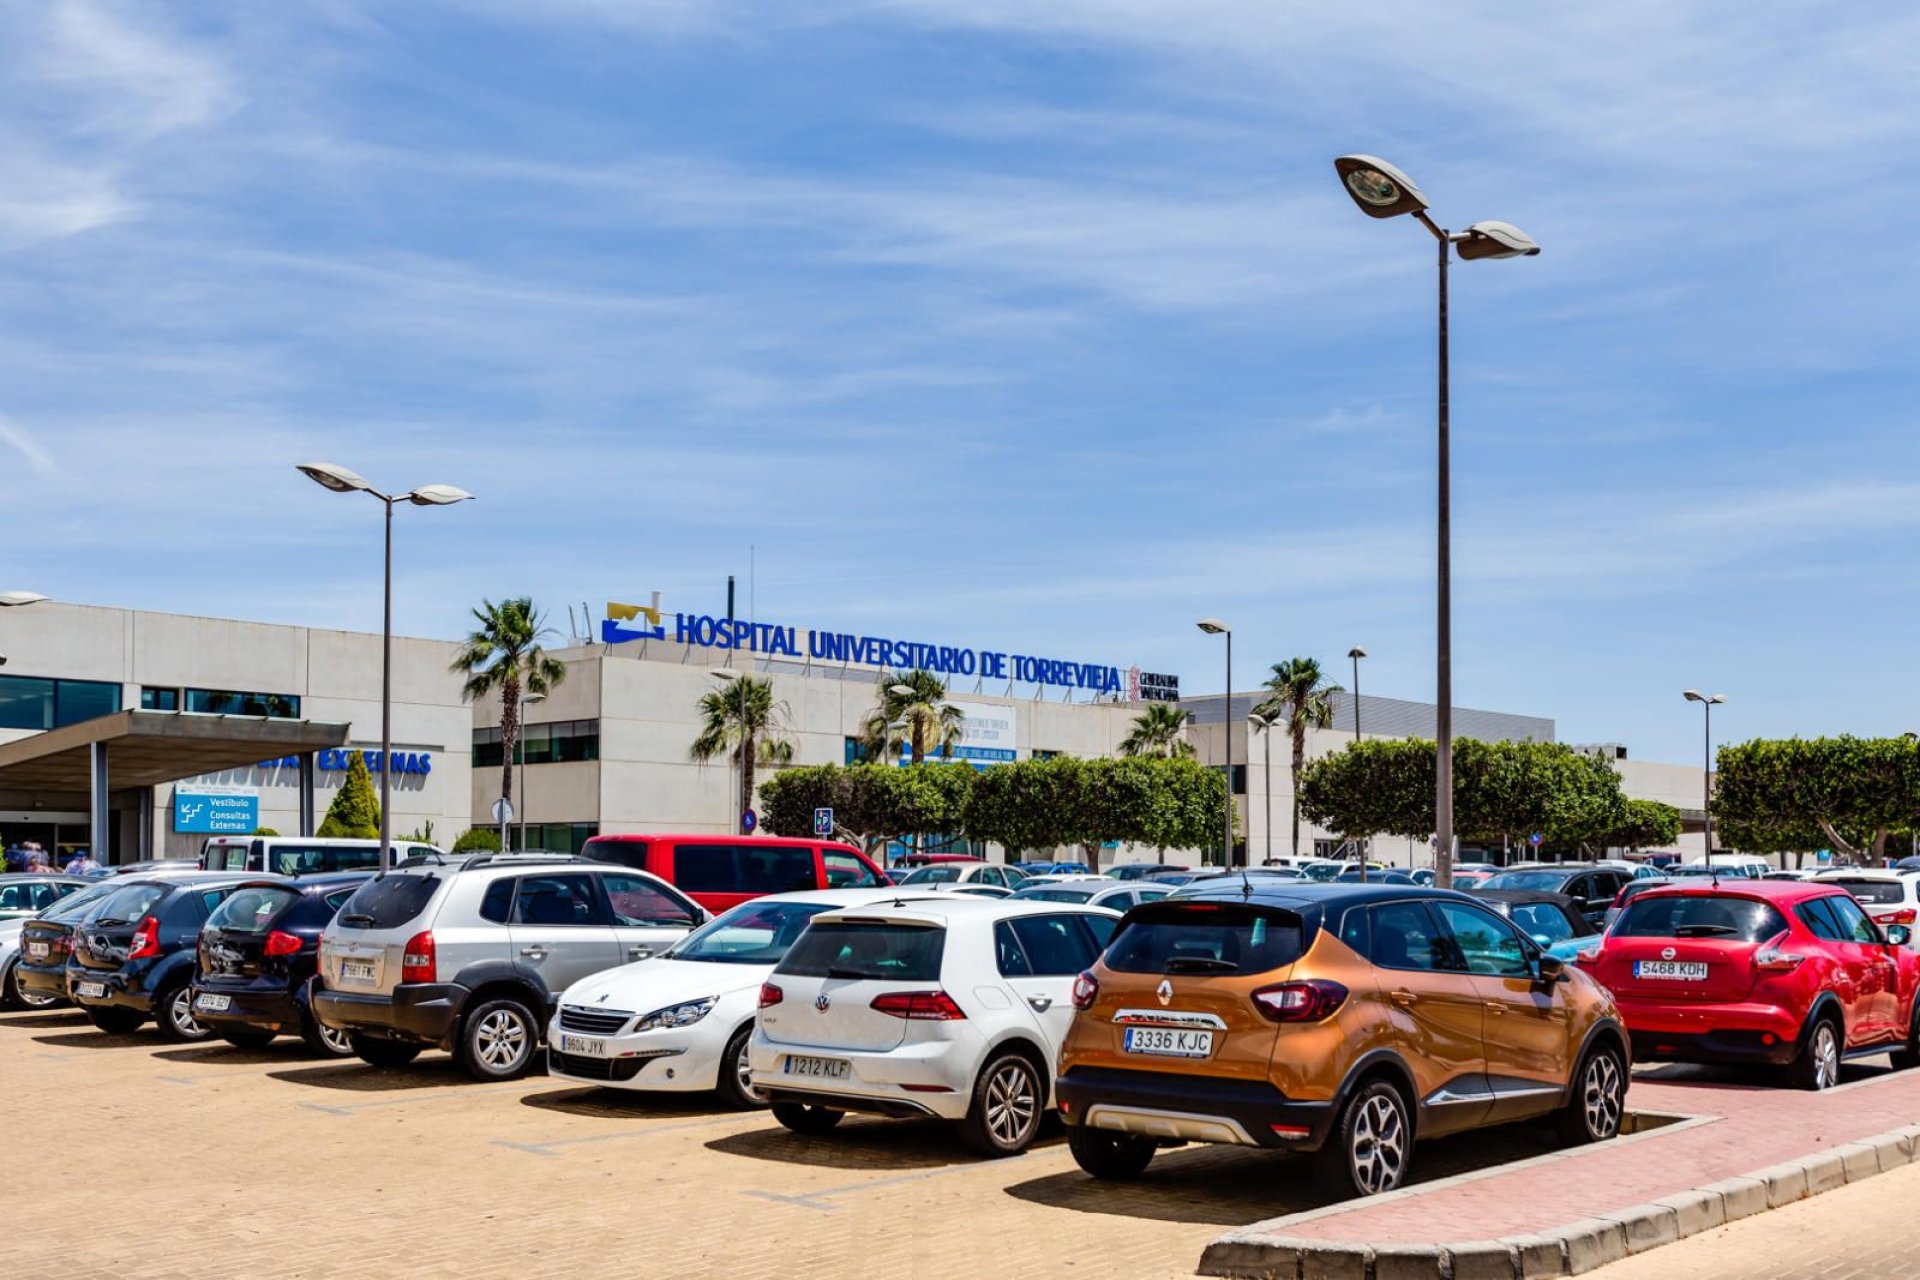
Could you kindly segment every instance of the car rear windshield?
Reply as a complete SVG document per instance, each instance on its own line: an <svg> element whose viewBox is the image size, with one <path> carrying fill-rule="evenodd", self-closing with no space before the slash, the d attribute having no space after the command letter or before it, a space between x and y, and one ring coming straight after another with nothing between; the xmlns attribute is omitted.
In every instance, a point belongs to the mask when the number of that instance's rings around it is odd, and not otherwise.
<svg viewBox="0 0 1920 1280"><path fill-rule="evenodd" d="M1020 900L1071 903L1082 903L1087 901L1099 890L1094 888L1042 887L1022 889L1012 896Z"/></svg>
<svg viewBox="0 0 1920 1280"><path fill-rule="evenodd" d="M814 921L787 952L776 971L793 976L898 981L938 981L946 936L945 928L874 922L824 922Z"/></svg>
<svg viewBox="0 0 1920 1280"><path fill-rule="evenodd" d="M1485 890L1557 892L1569 879L1569 872L1557 870L1502 871L1481 881L1474 887Z"/></svg>
<svg viewBox="0 0 1920 1280"><path fill-rule="evenodd" d="M1131 914L1107 950L1103 961L1113 971L1133 973L1254 974L1269 972L1294 963L1305 952L1304 921L1294 912L1251 904L1167 901L1141 906Z"/></svg>
<svg viewBox="0 0 1920 1280"><path fill-rule="evenodd" d="M167 893L167 887L159 884L136 884L123 887L106 899L91 918L101 924L131 923L143 917Z"/></svg>
<svg viewBox="0 0 1920 1280"><path fill-rule="evenodd" d="M298 899L298 893L279 887L249 887L236 890L217 907L208 919L207 926L242 933L262 933L268 931L276 917L291 903Z"/></svg>
<svg viewBox="0 0 1920 1280"><path fill-rule="evenodd" d="M377 929L397 928L416 918L433 898L441 882L438 876L431 874L400 874L378 877L364 884L342 907L337 919L343 927Z"/></svg>
<svg viewBox="0 0 1920 1280"><path fill-rule="evenodd" d="M87 915L103 903L104 899L119 891L124 887L109 882L93 885L62 900L53 907L44 912L40 918L49 921L71 921Z"/></svg>
<svg viewBox="0 0 1920 1280"><path fill-rule="evenodd" d="M1905 885L1897 881L1886 881L1867 878L1823 878L1821 882L1836 884L1846 889L1860 902L1880 905L1901 903L1905 900Z"/></svg>
<svg viewBox="0 0 1920 1280"><path fill-rule="evenodd" d="M830 905L762 900L742 905L719 916L687 936L667 953L673 960L764 965L779 963L814 915L833 909Z"/></svg>
<svg viewBox="0 0 1920 1280"><path fill-rule="evenodd" d="M1638 896L1625 907L1610 933L1612 937L1695 938L1755 943L1771 938L1788 928L1784 917L1770 904L1744 898L1688 894L1681 896Z"/></svg>

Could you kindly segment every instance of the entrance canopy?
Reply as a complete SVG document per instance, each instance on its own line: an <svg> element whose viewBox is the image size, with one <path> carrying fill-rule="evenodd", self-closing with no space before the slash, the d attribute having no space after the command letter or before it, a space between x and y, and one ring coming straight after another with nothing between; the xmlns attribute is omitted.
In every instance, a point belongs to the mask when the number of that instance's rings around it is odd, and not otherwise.
<svg viewBox="0 0 1920 1280"><path fill-rule="evenodd" d="M0 746L0 792L32 794L36 805L84 795L88 799L91 850L102 864L113 861L110 795L131 790L144 796L149 789L195 776L251 766L270 759L294 756L299 762L301 835L313 833L314 752L346 744L351 727L344 723L129 709L45 732ZM139 807L141 829L138 845L143 855L151 845L151 803L144 800Z"/></svg>

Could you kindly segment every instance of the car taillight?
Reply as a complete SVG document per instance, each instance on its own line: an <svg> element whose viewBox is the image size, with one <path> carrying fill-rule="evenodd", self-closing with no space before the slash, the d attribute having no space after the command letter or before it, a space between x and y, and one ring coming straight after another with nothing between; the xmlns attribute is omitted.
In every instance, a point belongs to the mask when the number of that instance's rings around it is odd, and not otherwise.
<svg viewBox="0 0 1920 1280"><path fill-rule="evenodd" d="M1916 920L1916 909L1906 908L1883 914L1877 914L1873 917L1878 924L1885 925L1913 925Z"/></svg>
<svg viewBox="0 0 1920 1280"><path fill-rule="evenodd" d="M1336 982L1315 979L1282 983L1254 990L1251 997L1256 1007L1266 1018L1278 1022L1318 1021L1330 1016L1343 1004L1348 995L1348 989Z"/></svg>
<svg viewBox="0 0 1920 1280"><path fill-rule="evenodd" d="M907 1020L932 1020L936 1021L965 1020L967 1016L944 990L885 993L874 998L869 1007L878 1012Z"/></svg>
<svg viewBox="0 0 1920 1280"><path fill-rule="evenodd" d="M1084 971L1076 977L1072 987L1071 1000L1073 1007L1080 1012L1091 1009L1097 998L1099 989L1098 979L1089 971Z"/></svg>
<svg viewBox="0 0 1920 1280"><path fill-rule="evenodd" d="M268 934L263 947L264 954L269 957L284 957L294 955L300 952L304 942L298 937L279 930L273 930Z"/></svg>
<svg viewBox="0 0 1920 1280"><path fill-rule="evenodd" d="M784 993L781 987L771 982L764 982L761 988L757 1007L763 1009L781 1003L784 998Z"/></svg>
<svg viewBox="0 0 1920 1280"><path fill-rule="evenodd" d="M130 960L156 957L160 955L160 947L158 941L158 923L156 918L150 915L142 918L136 927L127 957Z"/></svg>
<svg viewBox="0 0 1920 1280"><path fill-rule="evenodd" d="M1804 955L1780 950L1780 946L1789 935L1783 931L1767 942L1754 955L1754 965L1757 970L1767 972L1790 972L1804 961Z"/></svg>
<svg viewBox="0 0 1920 1280"><path fill-rule="evenodd" d="M417 934L405 944L402 961L402 981L430 983L437 981L437 962L434 936L430 931Z"/></svg>

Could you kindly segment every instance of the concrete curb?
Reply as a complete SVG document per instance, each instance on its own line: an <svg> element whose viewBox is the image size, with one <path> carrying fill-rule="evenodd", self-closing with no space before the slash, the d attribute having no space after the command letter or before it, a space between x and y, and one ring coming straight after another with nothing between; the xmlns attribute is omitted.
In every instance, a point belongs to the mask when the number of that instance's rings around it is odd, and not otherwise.
<svg viewBox="0 0 1920 1280"><path fill-rule="evenodd" d="M1247 1229L1224 1233L1208 1245L1198 1266L1198 1274L1244 1280L1540 1280L1581 1274L1626 1257L1920 1161L1920 1125L1913 1125L1659 1199L1612 1214L1570 1223L1543 1234L1447 1244L1371 1245L1283 1236Z"/></svg>

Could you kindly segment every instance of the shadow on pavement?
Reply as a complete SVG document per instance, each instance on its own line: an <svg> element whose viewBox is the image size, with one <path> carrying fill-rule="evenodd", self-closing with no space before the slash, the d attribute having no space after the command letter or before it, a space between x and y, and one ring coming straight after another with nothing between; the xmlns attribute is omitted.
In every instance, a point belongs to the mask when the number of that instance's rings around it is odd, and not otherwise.
<svg viewBox="0 0 1920 1280"><path fill-rule="evenodd" d="M722 1104L710 1094L677 1095L644 1093L589 1087L569 1087L562 1090L524 1095L519 1100L521 1105L559 1113L590 1118L618 1119L673 1118L750 1114Z"/></svg>
<svg viewBox="0 0 1920 1280"><path fill-rule="evenodd" d="M199 1045L156 1052L155 1058L175 1062L234 1066L272 1064L318 1060L317 1056L299 1039L279 1039L260 1049L239 1047L217 1040Z"/></svg>
<svg viewBox="0 0 1920 1280"><path fill-rule="evenodd" d="M1634 1068L1633 1079L1650 1083L1704 1088L1710 1090L1791 1091L1785 1070L1761 1065L1716 1065L1673 1063L1654 1063ZM1885 1058L1878 1056L1841 1064L1841 1084L1871 1079L1891 1073L1891 1064Z"/></svg>
<svg viewBox="0 0 1920 1280"><path fill-rule="evenodd" d="M157 1034L144 1027L129 1034L110 1034L96 1030L87 1030L68 1033L34 1036L35 1042L53 1047L99 1049L142 1047L150 1048L162 1043Z"/></svg>
<svg viewBox="0 0 1920 1280"><path fill-rule="evenodd" d="M0 1027L18 1028L24 1030L66 1026L87 1026L85 1014L77 1009L60 1008L56 1009L8 1012L0 1015Z"/></svg>
<svg viewBox="0 0 1920 1280"><path fill-rule="evenodd" d="M298 1069L267 1072L270 1078L312 1087L353 1092L394 1092L467 1085L476 1083L447 1056L434 1056L397 1068L377 1068L357 1061L339 1062ZM545 1073L542 1065L535 1073Z"/></svg>
<svg viewBox="0 0 1920 1280"><path fill-rule="evenodd" d="M768 1128L717 1138L704 1145L715 1152L774 1162L849 1170L921 1170L975 1162L980 1159L961 1146L950 1125L937 1121L868 1120L849 1117L829 1134L816 1137L797 1135L774 1123ZM1059 1144L1064 1139L1051 1125L1034 1145L1036 1149Z"/></svg>

